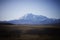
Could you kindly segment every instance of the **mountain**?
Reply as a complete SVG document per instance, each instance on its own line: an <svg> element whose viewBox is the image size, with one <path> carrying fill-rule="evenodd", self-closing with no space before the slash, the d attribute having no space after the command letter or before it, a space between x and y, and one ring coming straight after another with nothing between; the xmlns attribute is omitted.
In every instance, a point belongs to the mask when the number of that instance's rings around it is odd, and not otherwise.
<svg viewBox="0 0 60 40"><path fill-rule="evenodd" d="M35 15L31 13L30 14L24 15L21 19L8 21L9 22L15 24L60 24L60 19L53 19L40 15Z"/></svg>

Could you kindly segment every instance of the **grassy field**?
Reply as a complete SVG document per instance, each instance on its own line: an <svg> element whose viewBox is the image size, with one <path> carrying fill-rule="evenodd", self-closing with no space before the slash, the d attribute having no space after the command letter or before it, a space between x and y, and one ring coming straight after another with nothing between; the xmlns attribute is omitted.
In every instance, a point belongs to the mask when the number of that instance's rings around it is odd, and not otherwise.
<svg viewBox="0 0 60 40"><path fill-rule="evenodd" d="M59 35L60 31L60 26L56 25L1 25L0 27L3 27L1 28L0 29L0 30L2 29L4 30L2 31L6 30L8 35L9 36L3 35L2 37L0 36L0 39L1 40L60 40L60 33ZM0 32L0 34L1 36L1 31ZM4 32L2 33L5 34ZM46 31L47 31L47 32L46 33ZM49 31L50 31L50 32L49 33Z"/></svg>

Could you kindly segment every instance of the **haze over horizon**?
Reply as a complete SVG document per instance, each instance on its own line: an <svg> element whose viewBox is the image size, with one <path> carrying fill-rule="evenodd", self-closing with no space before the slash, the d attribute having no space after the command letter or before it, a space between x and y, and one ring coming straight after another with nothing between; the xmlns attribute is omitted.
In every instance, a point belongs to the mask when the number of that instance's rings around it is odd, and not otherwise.
<svg viewBox="0 0 60 40"><path fill-rule="evenodd" d="M6 21L11 20L18 19L27 14L30 13L37 15L41 15L45 16L49 18L53 18L60 19L60 0L0 0L1 5L0 3L1 6L0 7L1 11L0 9L0 21L3 21L8 20Z"/></svg>

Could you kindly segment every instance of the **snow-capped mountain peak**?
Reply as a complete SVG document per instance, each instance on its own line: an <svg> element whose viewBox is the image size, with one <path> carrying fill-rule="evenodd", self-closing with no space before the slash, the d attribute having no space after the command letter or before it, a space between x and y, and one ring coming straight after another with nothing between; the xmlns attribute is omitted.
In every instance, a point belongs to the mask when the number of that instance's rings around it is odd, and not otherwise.
<svg viewBox="0 0 60 40"><path fill-rule="evenodd" d="M19 24L56 24L60 23L60 19L54 19L54 20L44 16L40 15L35 15L31 13L30 15L30 13L28 14L23 16L21 19L15 20L11 21L13 20L9 21L10 23Z"/></svg>

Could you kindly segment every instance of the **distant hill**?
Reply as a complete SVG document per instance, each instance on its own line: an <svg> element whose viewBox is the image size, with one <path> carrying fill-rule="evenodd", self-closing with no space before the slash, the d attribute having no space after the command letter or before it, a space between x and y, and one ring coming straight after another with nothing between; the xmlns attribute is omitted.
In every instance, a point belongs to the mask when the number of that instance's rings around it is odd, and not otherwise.
<svg viewBox="0 0 60 40"><path fill-rule="evenodd" d="M14 25L12 23L6 22L0 22L0 25Z"/></svg>
<svg viewBox="0 0 60 40"><path fill-rule="evenodd" d="M9 23L18 24L60 24L60 19L54 19L50 18L40 15L35 15L31 13L31 14L24 15L21 19L8 21Z"/></svg>

